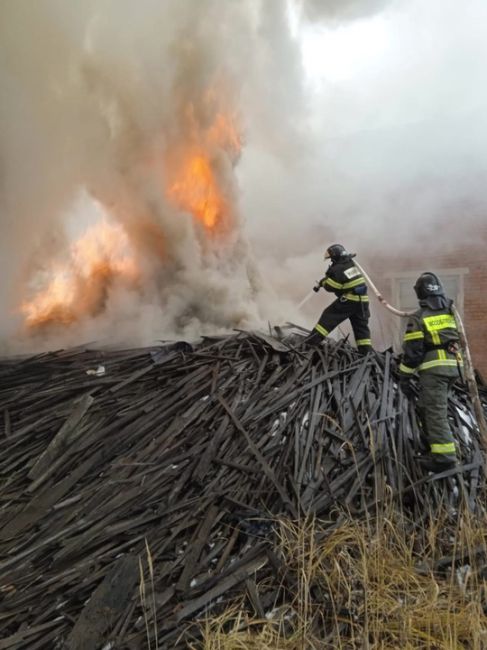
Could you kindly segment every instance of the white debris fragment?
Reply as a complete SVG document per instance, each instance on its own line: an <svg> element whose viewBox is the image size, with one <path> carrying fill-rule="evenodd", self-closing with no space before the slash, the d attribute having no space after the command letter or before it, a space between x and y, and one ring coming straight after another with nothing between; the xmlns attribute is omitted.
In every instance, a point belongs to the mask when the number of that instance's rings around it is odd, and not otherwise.
<svg viewBox="0 0 487 650"><path fill-rule="evenodd" d="M464 442L468 445L471 445L472 441L471 433L471 429L465 425L461 425L460 431Z"/></svg>
<svg viewBox="0 0 487 650"><path fill-rule="evenodd" d="M104 375L106 371L104 366L103 365L99 365L96 369L88 369L86 372L87 375L98 376L102 376Z"/></svg>
<svg viewBox="0 0 487 650"><path fill-rule="evenodd" d="M456 577L459 588L464 592L465 592L468 581L471 575L471 568L468 564L458 568L456 571Z"/></svg>
<svg viewBox="0 0 487 650"><path fill-rule="evenodd" d="M463 440L467 445L471 445L472 441L471 432L476 430L477 428L476 422L471 413L465 411L461 408L457 406L455 410L459 418L462 423L460 427L460 433Z"/></svg>

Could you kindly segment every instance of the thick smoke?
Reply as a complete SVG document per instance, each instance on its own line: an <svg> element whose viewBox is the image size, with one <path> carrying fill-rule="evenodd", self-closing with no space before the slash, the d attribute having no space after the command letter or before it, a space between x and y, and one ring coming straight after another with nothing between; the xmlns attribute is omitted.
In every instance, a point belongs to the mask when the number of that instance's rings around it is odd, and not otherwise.
<svg viewBox="0 0 487 650"><path fill-rule="evenodd" d="M471 26L481 24L487 9L477 0L460 16L454 0L365 0L244 0L235 3L218 0L87 0L81 4L56 0L5 0L0 7L0 270L4 279L0 289L0 337L12 350L24 321L18 305L46 276L51 264L65 261L72 241L103 213L124 228L140 274L130 284L99 273L87 289L94 292L79 303L96 305L77 325L36 333L32 347L62 345L88 339L120 339L143 342L292 320L311 324L322 304L316 297L304 316L295 307L322 272L322 249L337 240L356 250L365 264L381 253L444 250L455 242L474 239L464 220L458 231L441 227L459 212L475 224L485 212L486 136L484 71L485 38ZM167 195L188 147L204 148L221 191L225 217L210 237L188 207ZM350 50L357 46L361 32L371 23L389 40L368 68L364 60L352 73L342 66L348 49L326 55L343 76L311 80L302 49L311 32L325 41L353 29ZM212 128L220 113L233 120L242 139L241 149L212 136ZM365 43L364 56L374 43Z"/></svg>
<svg viewBox="0 0 487 650"><path fill-rule="evenodd" d="M92 2L74 5L54 0L41 0L34 4L23 1L2 4L2 94L2 241L1 270L9 280L0 299L4 314L14 313L28 280L45 278L53 259L61 261L69 250L67 226L80 226L101 210L123 226L141 274L132 286L121 286L111 273L97 274L82 285L82 268L75 271L79 296L60 328L47 327L48 343L112 336L115 324L117 337L142 340L213 332L265 323L265 305L274 297L260 277L247 243L239 209L234 167L238 160L238 132L244 126L239 89L249 79L248 67L254 48L267 49L259 29L267 30L268 3L262 13L258 4L221 3L214 0L145 1L140 4L116 1ZM218 227L210 235L191 213L195 197L185 206L184 189L180 189L182 169L195 150L206 156L193 163L218 180ZM11 337L22 316L2 317L3 338ZM221 117L236 123L236 134L213 134ZM88 317L78 319L78 308L90 305ZM273 3L272 14L282 22L277 3ZM76 319L76 326L66 327L66 322ZM173 201L167 191L175 186Z"/></svg>
<svg viewBox="0 0 487 650"><path fill-rule="evenodd" d="M362 18L379 11L391 3L391 0L304 0L303 5L303 10L306 17L312 21L321 20L325 20L329 23L335 22L340 24L347 20Z"/></svg>
<svg viewBox="0 0 487 650"><path fill-rule="evenodd" d="M482 79L482 65L486 52L483 24L486 18L487 6L478 0L469 5L469 12L460 12L454 0L436 0L429 2L399 0L388 3L349 3L369 12L350 22L345 3L315 3L321 11L313 14L305 2L304 21L299 27L301 37L335 43L336 47L313 50L312 69L324 69L322 76L307 77L304 90L308 103L305 147L286 159L272 154L254 137L239 170L243 187L259 188L244 193L243 210L249 217L249 228L263 274L271 280L279 294L293 295L297 304L324 271L322 256L327 245L339 241L358 253L360 260L375 276L383 290L388 288L386 260L411 259L418 271L430 268L431 258L469 247L475 255L485 245L487 160L487 91ZM325 302L321 294L309 301L304 310L310 326ZM451 258L450 266L468 266L468 260ZM372 305L383 321L389 319L379 306ZM341 7L344 12L332 17L331 8Z"/></svg>

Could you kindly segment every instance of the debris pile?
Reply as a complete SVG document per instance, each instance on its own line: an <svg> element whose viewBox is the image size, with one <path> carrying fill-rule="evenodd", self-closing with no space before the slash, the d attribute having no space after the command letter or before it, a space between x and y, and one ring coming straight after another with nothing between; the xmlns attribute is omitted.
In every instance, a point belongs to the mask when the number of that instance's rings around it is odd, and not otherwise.
<svg viewBox="0 0 487 650"><path fill-rule="evenodd" d="M272 546L274 520L281 515L296 520L312 513L333 524L344 510L358 517L392 496L419 524L433 505L454 507L460 497L475 511L484 477L481 448L468 397L462 385L455 388L450 403L450 418L462 461L462 472L453 469L438 475L425 474L414 457L424 448L413 406L398 389L395 379L395 360L390 352L360 355L345 341L328 341L314 349L306 349L297 330L277 330L274 336L246 331L222 337L206 337L193 346L183 342L142 349L115 351L74 349L0 361L0 576L0 648L103 648L141 648L155 628L151 615L156 616L160 648L186 647L182 631L198 615L218 610L221 600L247 591L251 605L261 617L282 598L283 568ZM265 592L257 590L261 577L267 577ZM150 605L147 627L143 595Z"/></svg>

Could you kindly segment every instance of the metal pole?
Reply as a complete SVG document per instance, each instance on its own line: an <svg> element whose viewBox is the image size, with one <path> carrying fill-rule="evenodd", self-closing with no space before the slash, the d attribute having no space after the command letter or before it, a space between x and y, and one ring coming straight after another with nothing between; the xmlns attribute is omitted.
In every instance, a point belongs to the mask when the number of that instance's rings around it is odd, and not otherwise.
<svg viewBox="0 0 487 650"><path fill-rule="evenodd" d="M479 394L469 347L462 319L455 305L452 305L452 312L455 318L458 328L463 356L466 383L472 402L477 423L482 437L484 447L487 451L487 422L486 424L484 413Z"/></svg>

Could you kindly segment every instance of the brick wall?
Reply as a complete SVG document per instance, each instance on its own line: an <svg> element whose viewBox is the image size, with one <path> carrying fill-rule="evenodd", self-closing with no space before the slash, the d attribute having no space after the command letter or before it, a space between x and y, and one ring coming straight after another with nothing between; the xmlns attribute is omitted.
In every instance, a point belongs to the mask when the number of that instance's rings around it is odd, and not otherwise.
<svg viewBox="0 0 487 650"><path fill-rule="evenodd" d="M469 273L465 283L464 316L464 322L469 343L474 363L486 380L487 378L487 257L484 255L483 259L478 259L476 264L469 264Z"/></svg>
<svg viewBox="0 0 487 650"><path fill-rule="evenodd" d="M441 269L467 268L468 272L464 277L464 304L463 319L475 367L480 371L483 376L487 381L487 226L477 227L478 234L469 245L465 244L457 247L453 243L448 251L434 252L427 253L424 249L417 255L385 256L380 259L369 260L368 264L372 277L376 280L379 288L387 298L391 299L392 283L390 274L412 271L418 271L418 276L422 271Z"/></svg>

